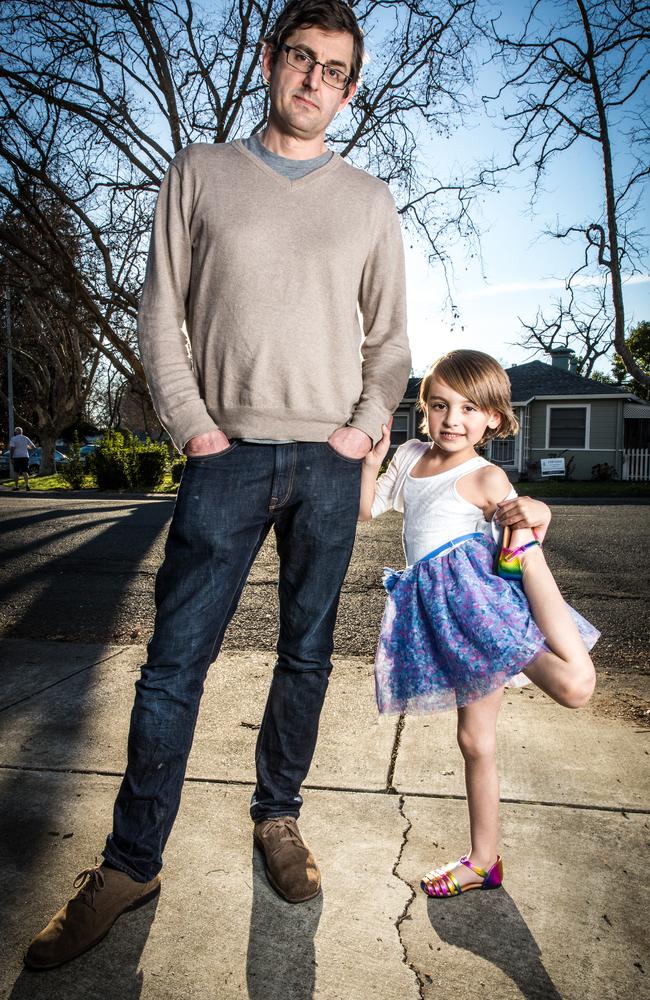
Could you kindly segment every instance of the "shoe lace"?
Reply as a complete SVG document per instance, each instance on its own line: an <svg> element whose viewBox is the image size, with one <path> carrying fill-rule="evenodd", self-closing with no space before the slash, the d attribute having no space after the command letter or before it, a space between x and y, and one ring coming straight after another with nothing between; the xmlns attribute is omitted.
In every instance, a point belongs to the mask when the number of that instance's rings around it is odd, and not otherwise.
<svg viewBox="0 0 650 1000"><path fill-rule="evenodd" d="M73 882L73 887L90 893L90 905L94 907L94 903L96 892L104 888L105 881L104 876L101 870L101 865L95 856L95 866L84 870L78 873Z"/></svg>

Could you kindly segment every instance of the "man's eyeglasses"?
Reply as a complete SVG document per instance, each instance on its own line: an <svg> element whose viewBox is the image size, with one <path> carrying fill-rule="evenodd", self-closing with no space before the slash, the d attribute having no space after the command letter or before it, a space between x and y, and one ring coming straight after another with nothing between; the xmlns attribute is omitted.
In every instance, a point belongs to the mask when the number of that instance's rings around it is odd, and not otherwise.
<svg viewBox="0 0 650 1000"><path fill-rule="evenodd" d="M337 67L322 63L314 59L298 48L283 44L279 46L285 53L288 65L300 72L307 74L313 70L314 66L318 65L322 67L322 78L324 83L337 90L343 90L352 82L352 78Z"/></svg>

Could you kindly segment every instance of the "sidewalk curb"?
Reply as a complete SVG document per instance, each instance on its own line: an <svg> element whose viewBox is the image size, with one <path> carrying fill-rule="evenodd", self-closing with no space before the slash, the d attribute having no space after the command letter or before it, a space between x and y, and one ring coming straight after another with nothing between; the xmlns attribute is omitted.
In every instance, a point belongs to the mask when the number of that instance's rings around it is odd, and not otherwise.
<svg viewBox="0 0 650 1000"><path fill-rule="evenodd" d="M23 489L16 491L9 487L0 487L0 495L32 500L37 499L69 499L92 500L123 500L127 501L138 500L167 500L176 498L177 492L153 493L132 493L127 491L115 492L92 490L33 490L27 491Z"/></svg>

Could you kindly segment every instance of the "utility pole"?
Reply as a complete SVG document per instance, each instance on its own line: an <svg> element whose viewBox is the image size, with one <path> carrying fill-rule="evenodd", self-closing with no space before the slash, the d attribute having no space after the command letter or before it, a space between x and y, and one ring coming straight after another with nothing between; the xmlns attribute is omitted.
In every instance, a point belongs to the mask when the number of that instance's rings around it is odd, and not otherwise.
<svg viewBox="0 0 650 1000"><path fill-rule="evenodd" d="M7 352L7 388L8 410L8 429L9 439L13 438L14 432L13 378L13 370L11 326L11 288L5 287L5 308L6 330ZM13 478L13 463L10 456L9 468L10 478Z"/></svg>

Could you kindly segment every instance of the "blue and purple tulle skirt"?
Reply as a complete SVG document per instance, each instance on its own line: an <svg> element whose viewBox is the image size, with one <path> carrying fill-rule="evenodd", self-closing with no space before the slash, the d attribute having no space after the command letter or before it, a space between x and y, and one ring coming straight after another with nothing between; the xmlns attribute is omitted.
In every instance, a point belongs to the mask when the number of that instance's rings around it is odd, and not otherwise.
<svg viewBox="0 0 650 1000"><path fill-rule="evenodd" d="M480 699L508 682L548 648L533 618L521 584L494 575L497 542L485 534L474 533L451 549L449 543L400 572L386 570L384 584L388 592L375 663L376 697L380 713L425 713L464 706ZM591 649L601 634L574 609L567 605L587 648Z"/></svg>

